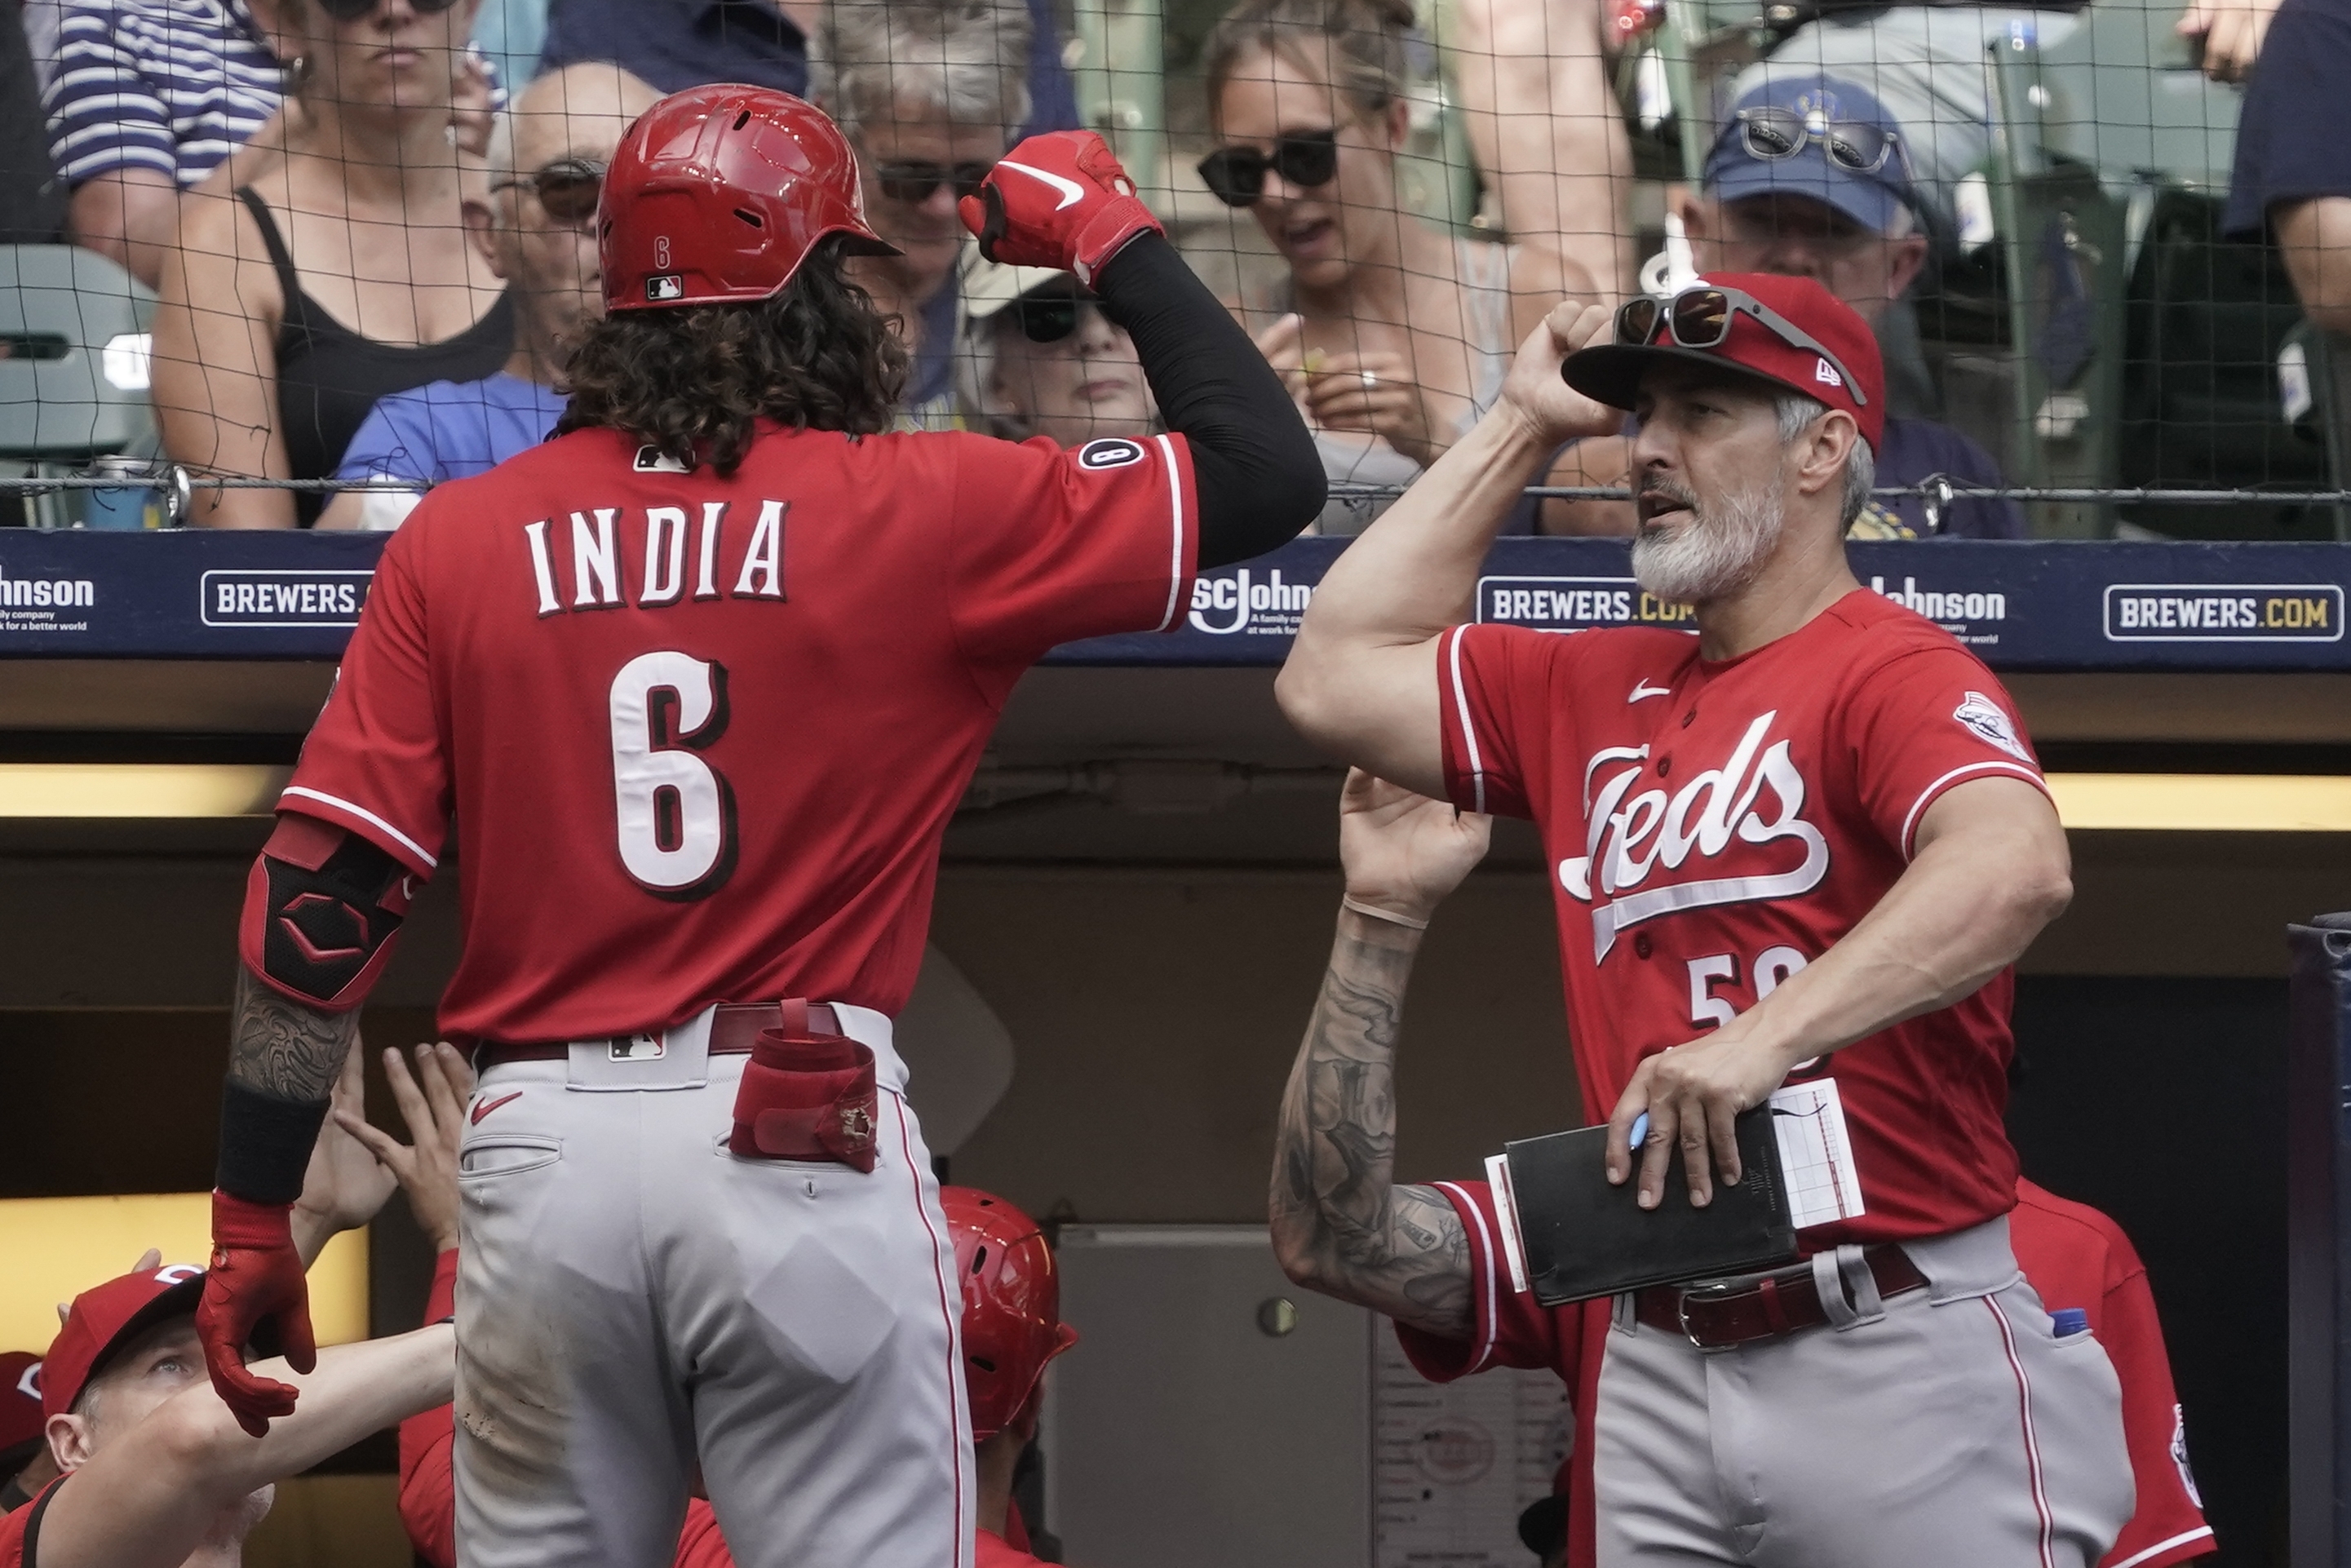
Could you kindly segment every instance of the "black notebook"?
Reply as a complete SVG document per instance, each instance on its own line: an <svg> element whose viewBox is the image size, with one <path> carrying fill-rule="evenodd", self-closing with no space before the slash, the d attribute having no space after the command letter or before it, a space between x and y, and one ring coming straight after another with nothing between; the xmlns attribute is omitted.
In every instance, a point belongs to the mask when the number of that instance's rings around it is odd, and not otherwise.
<svg viewBox="0 0 2351 1568"><path fill-rule="evenodd" d="M1660 1207L1644 1212L1636 1203L1637 1176L1619 1187L1605 1176L1605 1124L1510 1143L1492 1166L1507 1184L1507 1197L1516 1221L1525 1283L1541 1305L1549 1307L1646 1287L1765 1270L1795 1260L1797 1254L1776 1134L1768 1104L1741 1114L1736 1123L1742 1173L1738 1185L1726 1187L1718 1176L1708 1207L1691 1207L1678 1148L1672 1153Z"/></svg>

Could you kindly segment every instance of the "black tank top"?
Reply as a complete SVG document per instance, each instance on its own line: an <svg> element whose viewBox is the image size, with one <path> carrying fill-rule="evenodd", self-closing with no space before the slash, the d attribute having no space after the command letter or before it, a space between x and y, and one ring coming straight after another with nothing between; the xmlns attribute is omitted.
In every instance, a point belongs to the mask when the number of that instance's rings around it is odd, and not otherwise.
<svg viewBox="0 0 2351 1568"><path fill-rule="evenodd" d="M500 370L512 351L514 328L511 292L505 292L477 321L455 336L430 344L400 347L367 339L338 321L301 289L298 271L266 202L249 186L237 192L252 214L276 272L285 306L276 341L277 401L291 477L306 479L331 477L354 435L381 396L441 381L471 382ZM318 494L296 493L298 521L304 528L313 526L328 497Z"/></svg>

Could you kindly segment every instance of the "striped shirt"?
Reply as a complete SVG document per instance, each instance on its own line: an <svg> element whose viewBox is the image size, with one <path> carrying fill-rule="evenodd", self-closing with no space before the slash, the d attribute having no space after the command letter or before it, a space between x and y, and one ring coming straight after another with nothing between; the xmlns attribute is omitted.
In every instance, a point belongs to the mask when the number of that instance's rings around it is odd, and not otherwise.
<svg viewBox="0 0 2351 1568"><path fill-rule="evenodd" d="M72 187L120 169L147 166L171 175L183 189L199 182L275 114L283 96L285 73L243 0L68 0L61 24L55 68L44 95L53 155L60 176Z"/></svg>

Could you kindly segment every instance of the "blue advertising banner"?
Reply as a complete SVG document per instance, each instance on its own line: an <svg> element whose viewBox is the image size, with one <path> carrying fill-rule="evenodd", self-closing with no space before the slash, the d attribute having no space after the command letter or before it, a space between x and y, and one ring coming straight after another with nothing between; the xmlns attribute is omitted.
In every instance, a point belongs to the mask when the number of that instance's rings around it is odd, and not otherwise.
<svg viewBox="0 0 2351 1568"><path fill-rule="evenodd" d="M2351 545L1940 541L1855 543L1849 553L1861 581L1944 626L1997 669L2351 671L2346 621ZM46 531L0 529L0 657L334 659L358 621L384 535ZM1345 540L1307 538L1251 562L1204 574L1174 632L1103 638L1057 650L1054 664L1267 666L1280 663L1315 590ZM1633 581L1623 541L1510 538L1497 542L1477 585L1474 618L1562 632L1624 624L1690 629L1687 608L1657 601Z"/></svg>

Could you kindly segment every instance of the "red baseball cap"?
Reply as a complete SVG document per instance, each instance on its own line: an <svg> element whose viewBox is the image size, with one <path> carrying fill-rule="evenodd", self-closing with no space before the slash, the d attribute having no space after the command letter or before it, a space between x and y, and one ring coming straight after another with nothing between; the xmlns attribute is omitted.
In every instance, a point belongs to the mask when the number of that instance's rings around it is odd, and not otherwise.
<svg viewBox="0 0 2351 1568"><path fill-rule="evenodd" d="M40 1439L44 1432L46 1417L42 1404L40 1374L44 1357L34 1352L0 1353L0 1456Z"/></svg>
<svg viewBox="0 0 2351 1568"><path fill-rule="evenodd" d="M120 1276L77 1296L46 1358L39 1379L45 1416L68 1413L86 1385L113 1355L139 1335L166 1319L194 1313L202 1293L205 1270L196 1265L176 1264Z"/></svg>
<svg viewBox="0 0 2351 1568"><path fill-rule="evenodd" d="M1611 342L1588 347L1568 357L1562 376L1576 390L1611 406L1632 409L1643 375L1662 361L1678 361L1726 367L1799 392L1851 414L1874 452L1881 444L1885 411L1884 374L1879 349L1870 327L1857 313L1813 278L1765 274L1708 274L1692 287L1714 287L1747 297L1813 341L1809 345L1793 342L1749 310L1733 308L1722 341L1708 349L1685 346L1662 324L1648 343ZM1674 301L1662 301L1660 312L1670 317Z"/></svg>

